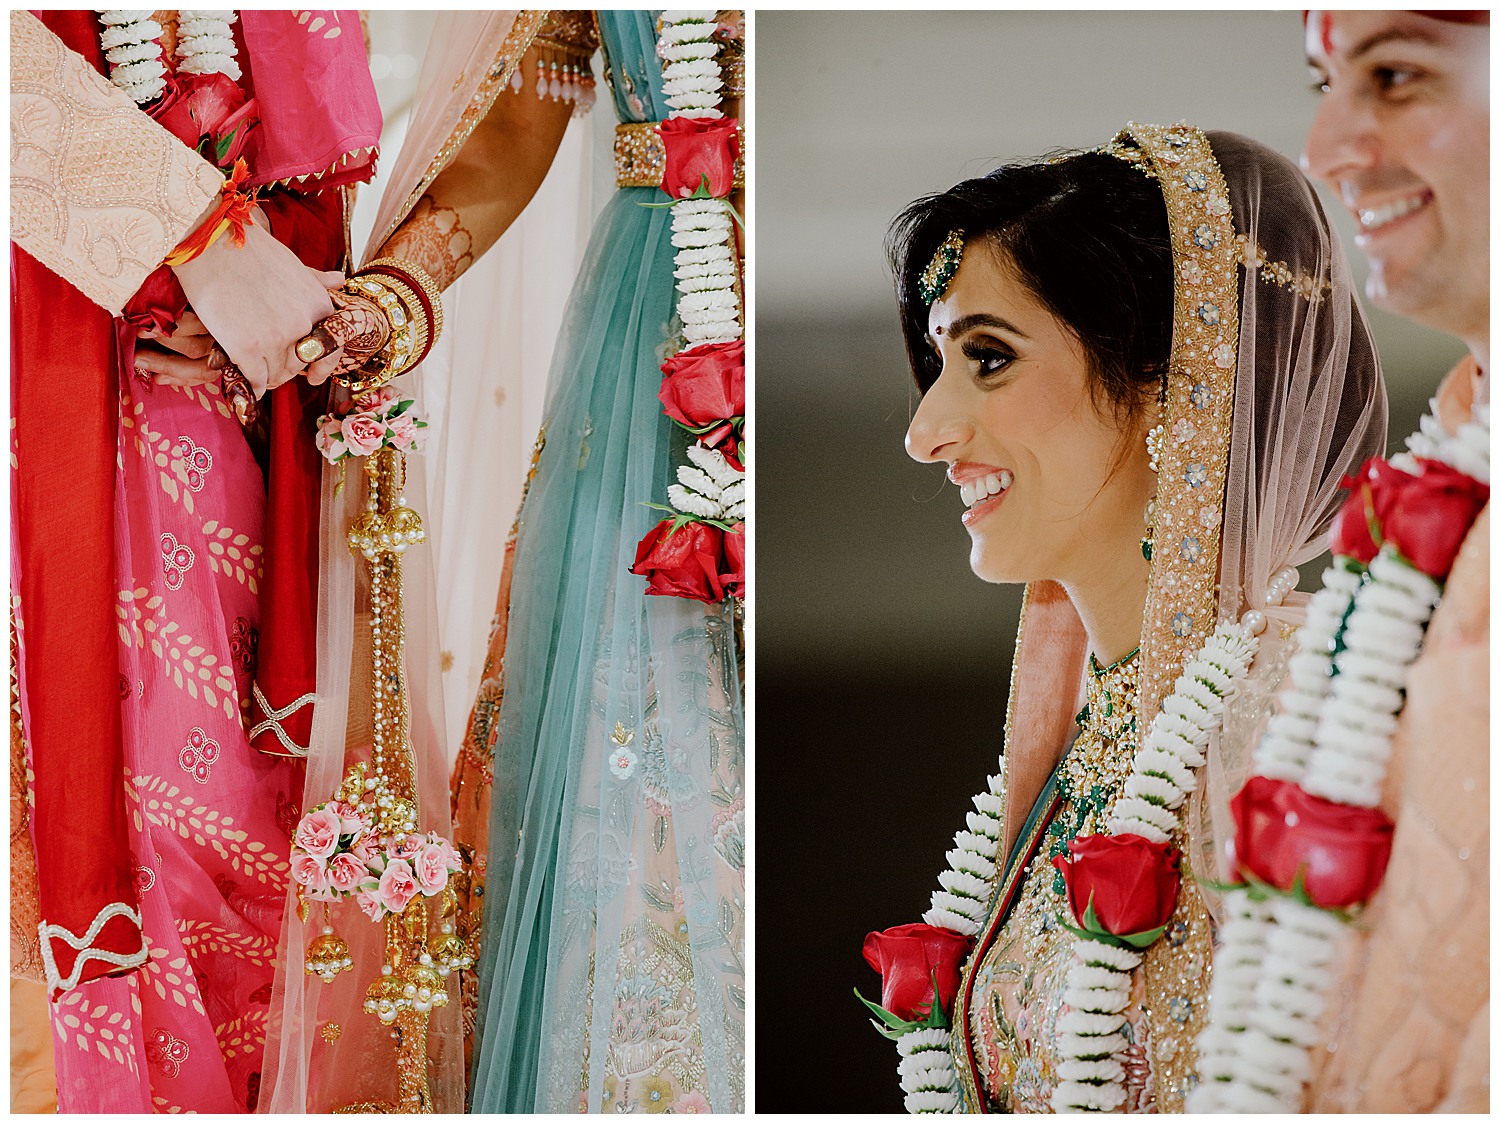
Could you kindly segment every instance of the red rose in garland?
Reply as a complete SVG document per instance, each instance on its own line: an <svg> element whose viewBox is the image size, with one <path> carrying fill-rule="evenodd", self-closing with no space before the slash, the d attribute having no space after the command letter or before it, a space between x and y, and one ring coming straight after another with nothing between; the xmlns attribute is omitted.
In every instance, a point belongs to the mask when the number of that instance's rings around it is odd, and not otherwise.
<svg viewBox="0 0 1500 1124"><path fill-rule="evenodd" d="M669 518L658 524L639 543L635 562L629 572L648 578L647 594L685 597L711 603L723 600L725 591L722 575L724 550L722 530L711 524L693 521L674 526L674 520Z"/></svg>
<svg viewBox="0 0 1500 1124"><path fill-rule="evenodd" d="M671 117L655 127L665 146L665 163L661 189L674 199L692 197L705 187L707 195L717 198L727 197L733 188L734 166L739 149L737 120L730 118L699 118Z"/></svg>
<svg viewBox="0 0 1500 1124"><path fill-rule="evenodd" d="M699 436L704 444L715 447L727 442L732 448L734 425L742 423L745 410L745 369L743 340L701 346L675 354L662 365L663 379L659 395L666 415Z"/></svg>
<svg viewBox="0 0 1500 1124"><path fill-rule="evenodd" d="M1235 870L1282 890L1291 890L1300 874L1307 897L1320 908L1340 909L1368 900L1380 886L1390 855L1395 825L1379 809L1344 805L1313 796L1294 783L1253 775L1231 803L1236 830L1227 852Z"/></svg>
<svg viewBox="0 0 1500 1124"><path fill-rule="evenodd" d="M1077 838L1069 843L1070 857L1057 856L1052 863L1062 874L1077 927L1092 934L1113 936L1136 948L1151 944L1173 915L1180 885L1180 852L1168 843L1154 843L1140 835L1126 833L1118 835L1094 835Z"/></svg>
<svg viewBox="0 0 1500 1124"><path fill-rule="evenodd" d="M744 522L737 522L732 532L726 532L724 536L724 561L723 584L726 595L743 599L745 579L745 551L746 541Z"/></svg>
<svg viewBox="0 0 1500 1124"><path fill-rule="evenodd" d="M864 957L871 967L882 974L882 1007L900 1020L911 1022L928 1019L934 1000L934 975L936 979L939 1010L946 1014L956 996L963 964L973 943L972 939L948 929L915 922L868 934L863 945Z"/></svg>
<svg viewBox="0 0 1500 1124"><path fill-rule="evenodd" d="M1440 461L1418 460L1422 472L1406 478L1384 518L1384 537L1417 569L1439 581L1445 579L1473 523L1489 500L1488 486Z"/></svg>
<svg viewBox="0 0 1500 1124"><path fill-rule="evenodd" d="M1336 516L1331 529L1331 549L1334 554L1353 558L1366 566L1374 558L1384 538L1384 523L1400 487L1412 477L1381 458L1370 458L1354 476L1345 477L1341 485L1351 493Z"/></svg>
<svg viewBox="0 0 1500 1124"><path fill-rule="evenodd" d="M248 99L236 82L223 73L213 73L169 77L166 91L149 112L158 123L220 167L230 167L243 152L248 135L259 119L255 99Z"/></svg>

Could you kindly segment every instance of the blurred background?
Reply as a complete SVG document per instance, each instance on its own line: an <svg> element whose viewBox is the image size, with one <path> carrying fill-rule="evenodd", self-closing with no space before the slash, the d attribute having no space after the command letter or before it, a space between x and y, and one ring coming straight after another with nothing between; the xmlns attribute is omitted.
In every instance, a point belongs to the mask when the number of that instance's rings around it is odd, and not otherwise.
<svg viewBox="0 0 1500 1124"><path fill-rule="evenodd" d="M1219 13L1031 12L757 13L754 41L754 209L755 643L756 1105L759 1111L901 1111L895 1048L873 1031L851 989L879 999L879 978L860 957L866 931L919 920L973 795L996 769L1021 588L988 586L970 574L959 499L938 468L908 461L901 445L914 403L882 247L889 220L909 201L1011 160L1104 143L1127 121L1178 121L1248 134L1295 158L1317 105L1304 60L1298 12ZM1464 351L1457 341L1368 308L1391 391L1391 433L1409 434L1441 376ZM1323 192L1359 276L1365 273L1346 211ZM1304 588L1318 581L1320 563L1303 567Z"/></svg>

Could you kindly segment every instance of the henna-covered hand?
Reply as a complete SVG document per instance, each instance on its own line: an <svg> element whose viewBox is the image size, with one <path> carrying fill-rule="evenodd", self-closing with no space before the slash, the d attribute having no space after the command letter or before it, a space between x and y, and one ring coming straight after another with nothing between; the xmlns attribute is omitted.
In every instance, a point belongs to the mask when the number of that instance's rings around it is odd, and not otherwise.
<svg viewBox="0 0 1500 1124"><path fill-rule="evenodd" d="M373 299L339 289L331 289L329 295L336 308L336 312L317 325L338 345L309 366L306 373L309 382L317 385L333 375L342 375L359 367L386 347L391 335L391 325L385 312Z"/></svg>
<svg viewBox="0 0 1500 1124"><path fill-rule="evenodd" d="M376 301L367 296L336 290L330 294L337 310L333 316L324 321L324 326L340 343L344 356L338 373L352 369L381 352L389 344L392 328L387 314Z"/></svg>

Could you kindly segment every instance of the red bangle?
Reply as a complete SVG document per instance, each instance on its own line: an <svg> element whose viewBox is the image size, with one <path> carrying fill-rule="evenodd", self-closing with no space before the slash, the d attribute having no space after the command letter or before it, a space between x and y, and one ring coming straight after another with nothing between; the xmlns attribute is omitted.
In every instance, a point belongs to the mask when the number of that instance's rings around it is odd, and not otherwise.
<svg viewBox="0 0 1500 1124"><path fill-rule="evenodd" d="M258 187L243 193L239 188L249 173L242 157L235 164L230 176L223 184L221 201L198 228L184 239L165 259L164 264L171 266L181 265L201 255L227 230L231 230L236 247L243 247L245 240L244 227L251 222L251 212L258 194Z"/></svg>

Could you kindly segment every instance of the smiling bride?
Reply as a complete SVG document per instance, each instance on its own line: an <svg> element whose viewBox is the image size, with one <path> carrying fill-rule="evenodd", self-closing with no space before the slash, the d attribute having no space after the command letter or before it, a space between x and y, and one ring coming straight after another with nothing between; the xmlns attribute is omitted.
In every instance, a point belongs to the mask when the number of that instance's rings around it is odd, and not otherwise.
<svg viewBox="0 0 1500 1124"><path fill-rule="evenodd" d="M906 439L914 459L943 464L960 493L977 577L1027 585L999 772L978 794L923 922L869 935L864 955L884 978L878 1025L898 1042L902 1088L910 1111L1179 1111L1198 1079L1194 1040L1204 1021L1216 907L1219 843L1231 833L1229 803L1285 670L1302 603L1296 568L1324 550L1345 474L1383 447L1386 408L1374 349L1341 250L1309 184L1289 161L1243 136L1132 124L1103 149L1007 167L912 204L896 222L890 244L904 333L921 400Z"/></svg>

